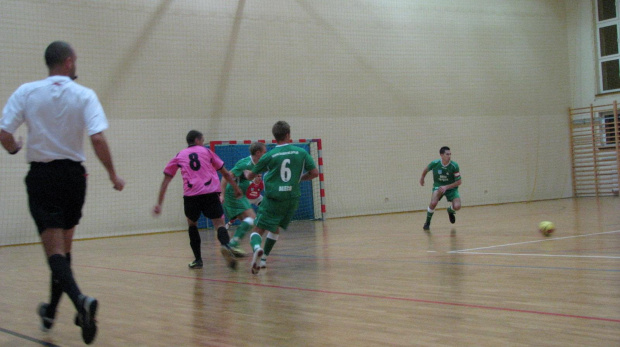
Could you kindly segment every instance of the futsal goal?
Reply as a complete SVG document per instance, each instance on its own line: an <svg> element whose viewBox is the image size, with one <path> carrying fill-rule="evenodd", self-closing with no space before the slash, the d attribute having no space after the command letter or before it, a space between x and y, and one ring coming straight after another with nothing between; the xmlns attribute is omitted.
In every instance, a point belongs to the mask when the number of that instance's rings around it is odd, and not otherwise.
<svg viewBox="0 0 620 347"><path fill-rule="evenodd" d="M312 157L319 170L319 177L310 181L302 181L300 186L301 192L301 196L298 209L294 215L293 220L324 220L326 216L322 147L321 139L300 139L291 143L306 150ZM260 142L265 143L268 151L276 146L275 139L269 142L265 140L260 140L254 141L246 140L240 141L233 140L229 141L210 141L210 149L220 157L224 161L226 169L230 171L239 160L250 155L249 146L254 142ZM211 223L202 215L198 222L198 228L212 228Z"/></svg>

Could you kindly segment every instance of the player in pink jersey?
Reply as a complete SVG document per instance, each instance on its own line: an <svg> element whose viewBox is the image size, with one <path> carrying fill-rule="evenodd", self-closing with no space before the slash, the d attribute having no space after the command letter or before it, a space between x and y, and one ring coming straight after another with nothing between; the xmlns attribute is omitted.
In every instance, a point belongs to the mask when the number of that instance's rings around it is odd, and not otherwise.
<svg viewBox="0 0 620 347"><path fill-rule="evenodd" d="M177 154L166 166L164 170L164 178L161 185L157 204L153 208L154 215L159 215L162 209L162 205L167 188L179 168L183 179L184 199L184 210L189 226L188 230L190 241L190 245L196 259L187 266L193 269L198 269L203 267L200 244L201 240L198 230L197 223L201 213L211 220L217 232L218 239L221 244L220 249L229 267L236 269L236 260L228 245L230 239L223 216L223 208L219 196L221 192L218 171L232 184L237 198L241 197L243 193L238 186L220 158L209 149L205 147L203 135L199 131L191 130L186 137L188 147Z"/></svg>

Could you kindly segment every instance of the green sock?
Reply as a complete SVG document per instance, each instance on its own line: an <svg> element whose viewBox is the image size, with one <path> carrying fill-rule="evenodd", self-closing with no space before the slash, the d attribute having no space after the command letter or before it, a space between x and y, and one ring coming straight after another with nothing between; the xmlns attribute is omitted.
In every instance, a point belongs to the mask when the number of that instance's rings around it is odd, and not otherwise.
<svg viewBox="0 0 620 347"><path fill-rule="evenodd" d="M455 214L456 212L452 207L451 205L449 208L448 206L448 213Z"/></svg>
<svg viewBox="0 0 620 347"><path fill-rule="evenodd" d="M260 247L262 242L262 238L261 235L255 232L251 234L250 239L250 244L252 248L253 251Z"/></svg>
<svg viewBox="0 0 620 347"><path fill-rule="evenodd" d="M264 252L265 256L269 255L270 251L271 251L277 240L278 239L273 239L268 236L265 241Z"/></svg>
<svg viewBox="0 0 620 347"><path fill-rule="evenodd" d="M252 226L253 225L248 223L244 221L237 228L233 237L230 243L230 246L234 247L238 247L239 242L251 228Z"/></svg>

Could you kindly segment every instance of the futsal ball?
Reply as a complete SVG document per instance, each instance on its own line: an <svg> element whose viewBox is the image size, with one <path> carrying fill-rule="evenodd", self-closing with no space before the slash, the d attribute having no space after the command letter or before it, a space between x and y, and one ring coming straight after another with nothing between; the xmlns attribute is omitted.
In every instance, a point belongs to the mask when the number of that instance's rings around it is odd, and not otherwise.
<svg viewBox="0 0 620 347"><path fill-rule="evenodd" d="M539 230L544 236L548 236L555 231L555 224L549 221L543 221L539 223Z"/></svg>

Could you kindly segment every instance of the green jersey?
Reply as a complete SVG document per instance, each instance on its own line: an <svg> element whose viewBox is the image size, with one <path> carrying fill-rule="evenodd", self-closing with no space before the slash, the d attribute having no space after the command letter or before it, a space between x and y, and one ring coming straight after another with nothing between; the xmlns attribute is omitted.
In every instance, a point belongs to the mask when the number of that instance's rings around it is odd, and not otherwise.
<svg viewBox="0 0 620 347"><path fill-rule="evenodd" d="M431 162L427 167L428 171L432 171L434 180L434 188L451 184L461 179L459 167L457 163L451 160L447 165L444 166L441 159L438 159Z"/></svg>
<svg viewBox="0 0 620 347"><path fill-rule="evenodd" d="M241 191L245 194L248 188L252 181L247 179L244 174L244 170L251 170L256 165L252 160L251 155L242 159L240 159L230 171L236 178L237 183ZM234 189L229 183L226 188L225 194L227 201L229 197L234 199L235 197Z"/></svg>
<svg viewBox="0 0 620 347"><path fill-rule="evenodd" d="M316 165L314 161L307 151L299 147L289 144L284 144L277 146L262 156L258 163L253 167L252 172L257 173L263 173L263 179L265 186L265 196L268 198L281 201L299 198L301 196L300 185L300 180L303 172L315 169Z"/></svg>

